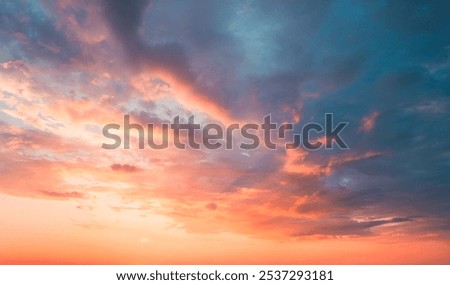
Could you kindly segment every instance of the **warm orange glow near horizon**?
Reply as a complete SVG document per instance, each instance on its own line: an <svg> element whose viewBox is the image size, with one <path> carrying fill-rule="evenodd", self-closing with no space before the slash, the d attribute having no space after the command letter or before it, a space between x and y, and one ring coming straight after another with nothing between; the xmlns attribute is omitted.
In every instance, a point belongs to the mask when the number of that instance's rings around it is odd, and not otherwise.
<svg viewBox="0 0 450 285"><path fill-rule="evenodd" d="M8 234L1 239L2 264L212 264L406 264L442 264L447 262L448 243L436 241L434 237L411 238L397 237L373 237L369 238L347 237L334 238L318 237L285 240L260 238L229 232L214 232L204 233L186 232L176 220L160 214L144 213L140 209L116 210L112 208L100 207L89 214L80 215L79 210L82 206L73 201L49 200L39 200L1 195L0 200L3 206L0 213L4 217L14 217L14 219L2 219L0 226ZM107 202L108 198L102 196L102 201ZM111 203L120 202L111 198Z"/></svg>

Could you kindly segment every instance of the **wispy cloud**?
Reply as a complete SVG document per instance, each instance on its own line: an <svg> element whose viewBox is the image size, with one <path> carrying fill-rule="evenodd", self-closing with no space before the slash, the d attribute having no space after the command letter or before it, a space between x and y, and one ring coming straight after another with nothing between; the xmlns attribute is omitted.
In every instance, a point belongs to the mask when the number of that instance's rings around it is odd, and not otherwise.
<svg viewBox="0 0 450 285"><path fill-rule="evenodd" d="M103 242L112 248L136 240L129 252L140 252L142 246L162 244L154 260L169 262L161 250L174 243L178 251L185 241L193 250L204 245L210 254L228 242L249 253L246 260L252 262L252 242L277 249L281 240L295 250L305 244L314 246L325 240L332 248L337 239L353 244L355 252L363 244L388 251L396 248L381 247L378 241L410 245L415 254L410 262L448 262L448 254L441 258L437 245L448 244L450 185L449 100L449 43L448 5L446 1L380 3L303 1L284 3L265 1L228 2L214 1L131 1L77 1L24 3L6 2L0 14L0 170L0 192L5 203L33 208L41 214L38 221L11 206L8 211L22 223L7 233L7 243L17 247L27 241L22 234L40 227L43 236L61 227L87 243L87 249ZM129 149L104 150L102 128L109 123L123 124L123 114L129 114L134 122L143 124L167 122L176 115L189 116L194 114L203 122L214 122L224 126L234 123L258 123L269 112L277 124L292 122L296 133L308 122L322 122L325 113L333 113L337 120L350 122L343 135L350 150L269 150L262 147L250 151L230 150ZM40 261L22 256L15 259L12 250L2 262ZM421 257L419 248L425 237L430 238L428 257ZM113 249L102 262L118 262L122 253ZM213 258L205 253L202 260L180 256L180 262L204 262ZM374 250L365 262L381 262ZM124 262L143 262L131 253ZM335 260L344 255L336 249L332 255ZM286 252L281 259L296 262ZM101 260L83 252L94 263ZM235 257L223 252L231 264ZM66 235L62 244L74 242ZM318 260L330 261L323 253ZM132 134L132 145L136 143L136 134ZM48 223L57 215L58 223Z"/></svg>

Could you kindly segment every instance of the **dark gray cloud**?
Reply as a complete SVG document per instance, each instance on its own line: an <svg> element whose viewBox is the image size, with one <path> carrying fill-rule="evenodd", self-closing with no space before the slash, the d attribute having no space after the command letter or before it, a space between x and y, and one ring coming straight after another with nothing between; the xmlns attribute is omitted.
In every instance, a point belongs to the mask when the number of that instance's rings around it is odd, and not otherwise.
<svg viewBox="0 0 450 285"><path fill-rule="evenodd" d="M193 76L190 71L184 48L177 42L160 43L152 45L147 45L139 33L143 17L146 11L146 7L149 5L149 1L138 1L131 3L125 3L122 1L103 1L104 7L105 18L111 27L111 31L115 34L118 40L123 46L132 64L138 67L143 67L147 65L153 68L161 68L170 72L181 80L187 82L193 80Z"/></svg>

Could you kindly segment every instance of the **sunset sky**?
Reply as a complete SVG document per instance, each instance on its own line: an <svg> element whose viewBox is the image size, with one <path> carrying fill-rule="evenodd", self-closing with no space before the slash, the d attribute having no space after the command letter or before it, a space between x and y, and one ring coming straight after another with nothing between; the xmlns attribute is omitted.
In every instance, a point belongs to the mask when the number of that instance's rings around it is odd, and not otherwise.
<svg viewBox="0 0 450 285"><path fill-rule="evenodd" d="M0 264L450 264L450 5L448 1L121 1L63 1L1 1L0 17ZM250 150L177 149L172 145L165 150L138 149L134 132L131 149L103 149L102 144L110 141L102 135L103 126L112 123L123 125L123 115L130 115L132 122L144 125L170 123L176 114L185 119L194 114L198 123L214 122L225 126L235 123L260 123L268 113L276 123L294 123L296 134L309 122L323 123L325 113L332 113L335 120L349 123L341 134L350 149L268 149L263 146Z"/></svg>

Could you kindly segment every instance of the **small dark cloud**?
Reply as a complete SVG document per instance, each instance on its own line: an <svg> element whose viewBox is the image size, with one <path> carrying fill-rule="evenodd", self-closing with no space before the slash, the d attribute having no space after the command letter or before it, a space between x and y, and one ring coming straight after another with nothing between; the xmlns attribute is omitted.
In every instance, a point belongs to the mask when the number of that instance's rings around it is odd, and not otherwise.
<svg viewBox="0 0 450 285"><path fill-rule="evenodd" d="M79 199L85 198L85 194L76 191L68 192L59 192L43 190L39 190L41 191L36 191L41 195L42 195L46 197L58 199L68 199L72 198Z"/></svg>
<svg viewBox="0 0 450 285"><path fill-rule="evenodd" d="M150 45L146 44L141 37L139 30L142 24L143 16L150 1L135 1L128 3L121 1L104 1L104 10L105 18L109 24L111 30L116 36L131 61L138 69L147 67L160 69L168 71L179 79L185 82L194 82L194 76L189 69L189 65L185 50L182 45L176 42L167 42Z"/></svg>
<svg viewBox="0 0 450 285"><path fill-rule="evenodd" d="M111 168L113 171L118 171L130 173L136 172L140 170L139 168L133 165L125 164L113 164L112 163Z"/></svg>
<svg viewBox="0 0 450 285"><path fill-rule="evenodd" d="M405 222L409 222L414 221L410 218L403 218L399 217L399 218L386 219L382 220L376 220L372 221L364 222L357 223L363 228L370 228L387 224L400 223Z"/></svg>
<svg viewBox="0 0 450 285"><path fill-rule="evenodd" d="M216 203L211 202L211 203L206 204L205 207L206 209L211 210L216 210L218 207Z"/></svg>

